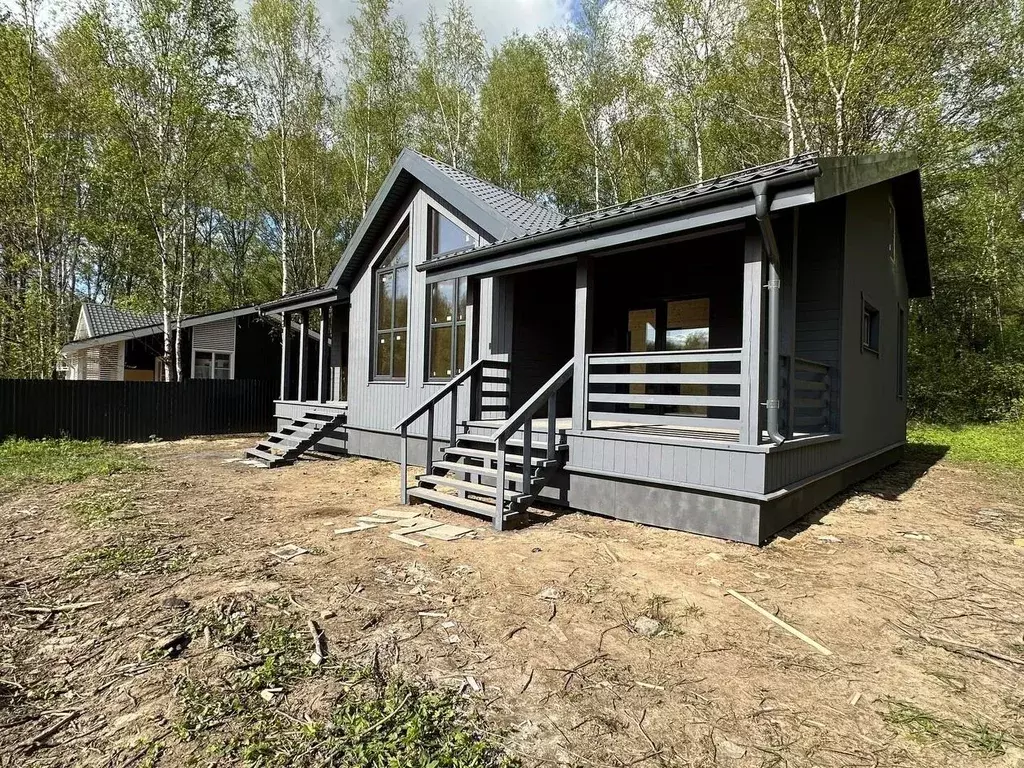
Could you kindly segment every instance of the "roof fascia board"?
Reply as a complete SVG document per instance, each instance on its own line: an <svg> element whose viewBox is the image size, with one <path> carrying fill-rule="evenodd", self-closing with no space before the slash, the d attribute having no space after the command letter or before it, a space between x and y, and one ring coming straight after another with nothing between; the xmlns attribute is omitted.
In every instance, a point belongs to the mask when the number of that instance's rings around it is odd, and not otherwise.
<svg viewBox="0 0 1024 768"><path fill-rule="evenodd" d="M341 287L333 289L326 289L304 296L297 296L292 299L285 297L262 304L258 308L259 314L276 314L328 306L349 299L349 292Z"/></svg>
<svg viewBox="0 0 1024 768"><path fill-rule="evenodd" d="M818 162L823 172L815 181L815 194L819 201L845 194L892 179L899 176L918 170L919 166L915 154L910 152L888 154L822 157L818 158Z"/></svg>
<svg viewBox="0 0 1024 768"><path fill-rule="evenodd" d="M576 230L566 230L567 238L547 246L514 252L502 257L456 262L447 267L442 263L417 265L422 272L429 269L425 280L429 284L453 278L513 271L529 265L573 257L581 253L620 247L641 241L664 238L678 233L717 225L755 215L753 194L739 198L731 203L710 208L690 210L675 216L655 221L644 221L631 226L614 228L581 237L571 237ZM779 192L773 199L771 210L775 212L814 201L813 186L808 186Z"/></svg>

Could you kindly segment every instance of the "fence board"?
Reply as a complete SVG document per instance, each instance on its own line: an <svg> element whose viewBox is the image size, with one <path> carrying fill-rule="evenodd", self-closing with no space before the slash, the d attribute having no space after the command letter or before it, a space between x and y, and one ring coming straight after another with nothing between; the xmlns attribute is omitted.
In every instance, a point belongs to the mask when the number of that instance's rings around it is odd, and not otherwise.
<svg viewBox="0 0 1024 768"><path fill-rule="evenodd" d="M132 382L0 379L0 437L98 439L114 442L139 442L153 438L176 439L191 436L272 431L274 427L274 399L278 390L273 383L255 380L188 380L180 382Z"/></svg>

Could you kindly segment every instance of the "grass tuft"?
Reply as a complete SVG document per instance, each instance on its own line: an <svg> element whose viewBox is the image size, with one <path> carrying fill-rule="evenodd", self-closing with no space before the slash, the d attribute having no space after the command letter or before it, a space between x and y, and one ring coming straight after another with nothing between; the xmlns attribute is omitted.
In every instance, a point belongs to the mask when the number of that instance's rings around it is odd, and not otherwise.
<svg viewBox="0 0 1024 768"><path fill-rule="evenodd" d="M949 447L945 457L951 460L987 463L1024 469L1024 421L954 426L911 424L908 428L908 441L914 446L938 446Z"/></svg>
<svg viewBox="0 0 1024 768"><path fill-rule="evenodd" d="M92 477L101 477L144 470L146 466L142 460L120 447L98 441L50 440L33 441L20 439L11 439L0 442L0 492L9 492L30 484L58 484L76 482Z"/></svg>
<svg viewBox="0 0 1024 768"><path fill-rule="evenodd" d="M993 730L986 724L980 722L970 726L950 720L942 719L911 703L890 698L887 702L888 710L881 716L885 722L917 741L942 744L957 750L965 749L984 757L991 757L1003 755L1008 741L1005 733Z"/></svg>

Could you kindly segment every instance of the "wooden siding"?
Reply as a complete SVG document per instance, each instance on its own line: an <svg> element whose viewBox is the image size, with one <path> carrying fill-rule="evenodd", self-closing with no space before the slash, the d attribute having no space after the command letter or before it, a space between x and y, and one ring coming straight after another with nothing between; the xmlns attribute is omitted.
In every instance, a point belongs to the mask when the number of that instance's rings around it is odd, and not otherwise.
<svg viewBox="0 0 1024 768"><path fill-rule="evenodd" d="M842 271L842 251L844 200L840 199L811 206L801 211L799 220L795 332L796 356L832 366L839 366L841 353Z"/></svg>
<svg viewBox="0 0 1024 768"><path fill-rule="evenodd" d="M175 439L198 435L266 432L273 426L273 384L269 382L214 380L153 383L149 382L38 380L0 380L0 439L15 437L38 439L66 436L75 439L99 439L117 442L146 441L153 437Z"/></svg>
<svg viewBox="0 0 1024 768"><path fill-rule="evenodd" d="M615 475L649 478L653 482L687 486L701 486L756 494L764 491L764 451L744 451L740 445L702 446L640 440L630 436L606 436L598 432L568 434L569 452L568 466L570 472L577 470Z"/></svg>
<svg viewBox="0 0 1024 768"><path fill-rule="evenodd" d="M374 286L373 272L377 256L365 266L352 286L349 334L349 382L348 387L349 427L389 432L407 414L443 387L445 383L427 382L425 358L427 351L427 287L424 274L414 267L427 259L427 206L433 199L421 188L411 194L406 209L391 222L396 225L408 215L410 228L410 278L406 375L405 382L376 382L372 380L371 337L374 331L372 290ZM492 298L494 280L482 280L480 288L481 337L487 339L485 332L489 324L493 333ZM463 386L459 393L458 411L460 420L469 418L469 389ZM446 399L437 409L435 416L437 425L448 423L451 402ZM423 435L425 428L425 417L411 424L410 435ZM489 354L486 343L480 346L480 354ZM474 355L466 354L467 365ZM378 251L384 244L383 240L378 246Z"/></svg>

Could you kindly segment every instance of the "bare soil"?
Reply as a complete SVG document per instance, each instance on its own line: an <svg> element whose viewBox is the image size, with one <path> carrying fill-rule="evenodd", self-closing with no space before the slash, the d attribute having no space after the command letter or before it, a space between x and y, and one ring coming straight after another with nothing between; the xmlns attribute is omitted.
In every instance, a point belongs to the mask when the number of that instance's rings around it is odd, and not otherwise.
<svg viewBox="0 0 1024 768"><path fill-rule="evenodd" d="M363 459L309 460L284 469L258 469L235 461L251 439L187 440L134 447L155 469L149 472L26 490L0 502L4 541L0 559L0 765L112 765L217 763L174 729L181 678L208 675L225 659L198 638L180 653L154 654L152 649L182 625L182 616L236 607L323 626L331 655L365 662L370 657L406 676L463 692L496 736L524 765L631 766L1024 766L1024 481L1021 474L946 462L925 448L829 504L761 549L591 516L540 510L530 526L498 534L481 520L422 506L423 514L476 529L476 537L415 548L390 538L385 529L335 536L358 517L397 503L397 467ZM314 681L283 693L283 706L297 724L328 707L335 690ZM827 656L727 593L734 589L831 651ZM287 562L268 551L289 542L311 551ZM33 739L73 711L78 717L28 749ZM157 761L147 747L159 741L164 747ZM43 609L86 603L50 614Z"/></svg>

